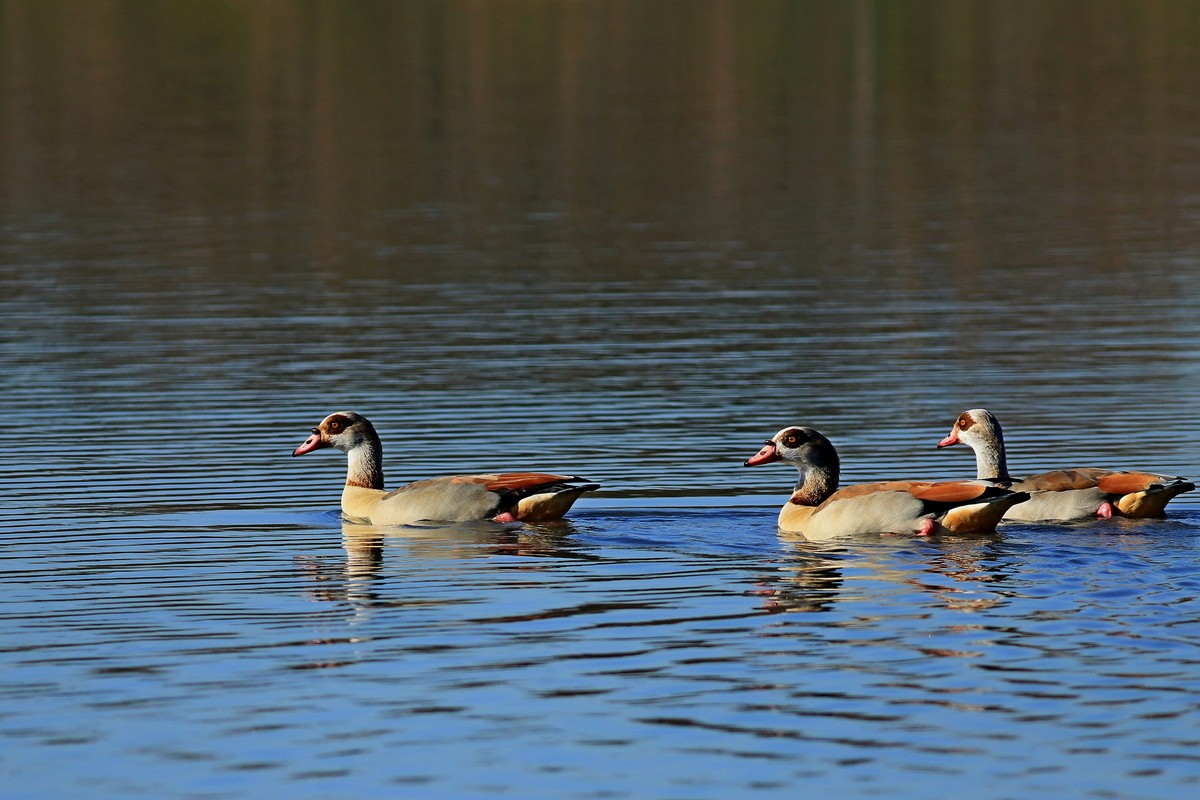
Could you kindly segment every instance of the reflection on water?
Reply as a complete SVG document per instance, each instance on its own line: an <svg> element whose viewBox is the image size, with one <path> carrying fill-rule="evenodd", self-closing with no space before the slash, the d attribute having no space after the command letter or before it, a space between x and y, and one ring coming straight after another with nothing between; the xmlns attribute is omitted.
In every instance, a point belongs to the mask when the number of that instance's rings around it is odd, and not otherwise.
<svg viewBox="0 0 1200 800"><path fill-rule="evenodd" d="M384 527L345 521L341 522L344 557L325 559L304 557L298 562L303 571L310 576L316 586L311 594L314 599L348 604L361 609L368 609L377 603L387 603L383 596L372 591L372 585L383 573L386 558L432 560L434 570L439 562L453 563L462 559L504 557L586 558L571 547L571 536L579 529L567 519L547 523L503 525L489 522L393 527ZM534 561L523 567L527 570L538 568Z"/></svg>
<svg viewBox="0 0 1200 800"><path fill-rule="evenodd" d="M0 769L13 796L213 797L382 795L563 797L950 796L968 779L999 796L1184 797L1197 783L1195 569L1200 492L1178 498L1165 521L1005 526L993 537L928 540L888 537L815 544L777 536L773 522L790 489L787 475L740 468L748 448L790 423L824 430L843 455L843 481L970 476L971 464L933 449L961 409L986 405L1004 420L1014 473L1088 464L1200 476L1200 295L1198 291L1200 3L659 2L195 3L12 0L0 5L0 369L8 434L1 452ZM392 481L519 468L583 474L604 484L557 527L479 525L385 529L343 524L336 511L345 468L336 458L302 464L287 455L315 419L342 407L368 414L382 435Z"/></svg>
<svg viewBox="0 0 1200 800"><path fill-rule="evenodd" d="M815 543L781 532L781 536L790 542L791 557L773 573L763 577L761 593L764 597L764 609L773 612L817 612L830 610L846 587L843 572L844 561L850 556L845 547L823 543Z"/></svg>
<svg viewBox="0 0 1200 800"><path fill-rule="evenodd" d="M770 600L766 607L772 611L827 611L837 602L862 600L860 579L867 576L872 582L893 583L926 592L950 609L965 611L991 609L1001 604L1002 600L991 592L977 592L974 582L997 584L1003 582L1005 576L992 573L985 564L1003 547L1003 537L1000 533L974 536L946 535L930 542L932 549L923 568L929 577L913 576L911 563L894 564L897 553L906 560L914 544L906 536L869 537L845 542L810 542L799 535L780 531L780 538L787 543L790 558L764 585ZM847 579L847 569L858 576Z"/></svg>

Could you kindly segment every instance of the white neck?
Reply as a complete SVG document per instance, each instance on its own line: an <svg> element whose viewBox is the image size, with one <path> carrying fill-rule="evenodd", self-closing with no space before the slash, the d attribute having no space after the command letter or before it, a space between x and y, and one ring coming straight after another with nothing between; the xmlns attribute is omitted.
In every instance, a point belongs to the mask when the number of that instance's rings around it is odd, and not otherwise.
<svg viewBox="0 0 1200 800"><path fill-rule="evenodd" d="M838 468L808 463L803 464L795 464L799 474L797 483L791 499L798 504L810 506L817 506L835 492L838 486L839 474Z"/></svg>
<svg viewBox="0 0 1200 800"><path fill-rule="evenodd" d="M363 439L347 451L348 465L346 485L377 489L384 489L384 476L382 468L382 447L378 441L371 441Z"/></svg>
<svg viewBox="0 0 1200 800"><path fill-rule="evenodd" d="M1007 469L1005 449L1002 437L998 436L989 436L986 440L971 444L976 456L977 468L977 479L1009 480L1010 476Z"/></svg>

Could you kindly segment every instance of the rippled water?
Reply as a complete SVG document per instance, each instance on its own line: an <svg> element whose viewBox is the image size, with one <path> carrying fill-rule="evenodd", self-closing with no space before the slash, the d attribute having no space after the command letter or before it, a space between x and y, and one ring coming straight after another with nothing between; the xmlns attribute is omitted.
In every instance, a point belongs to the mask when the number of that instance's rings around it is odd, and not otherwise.
<svg viewBox="0 0 1200 800"><path fill-rule="evenodd" d="M1200 196L1198 4L725 3L133 4L0 3L0 368L7 436L0 458L0 769L5 797L343 797L348 795L721 798L751 796L1183 797L1200 784L1199 492L1175 500L1167 520L1006 526L993 538L882 537L816 544L778 535L773 522L794 478L784 467L741 468L763 439L789 423L824 430L843 454L845 480L972 475L969 452L933 449L962 409L985 404L1004 420L1014 473L1068 466L1131 467L1200 476ZM340 454L288 455L325 414L346 407L369 415L383 436L389 483L454 472L534 468L583 474L604 484L560 526L379 528L342 523L336 509L345 463Z"/></svg>

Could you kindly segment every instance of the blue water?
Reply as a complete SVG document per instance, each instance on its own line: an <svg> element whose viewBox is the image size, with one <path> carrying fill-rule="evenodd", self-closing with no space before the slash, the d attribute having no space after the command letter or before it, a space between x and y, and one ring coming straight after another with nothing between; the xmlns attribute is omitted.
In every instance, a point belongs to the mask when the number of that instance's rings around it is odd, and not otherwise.
<svg viewBox="0 0 1200 800"><path fill-rule="evenodd" d="M73 531L9 533L4 600L4 769L18 796L241 796L269 791L305 796L400 793L418 796L719 797L815 790L866 796L958 793L965 780L988 786L986 796L1103 796L1147 797L1186 791L1200 779L1196 744L1197 644L1195 553L1200 516L1193 509L1166 522L1010 527L996 537L926 541L897 537L819 545L775 537L772 508L693 506L629 509L603 502L556 528L477 526L391 530L340 524L333 512L186 512L129 516L105 537L79 519Z"/></svg>
<svg viewBox="0 0 1200 800"><path fill-rule="evenodd" d="M1200 4L730 3L578 3L130 4L86 1L0 5L0 398L0 796L191 798L398 796L429 798L1029 797L1172 798L1195 795L1200 777L1200 492L1173 500L1166 520L1005 526L993 537L924 539L896 536L813 543L777 533L774 520L795 478L790 468L740 466L777 429L799 423L822 429L840 449L844 481L972 476L970 453L934 448L963 409L986 405L1004 422L1013 474L1084 465L1200 476L1200 195L1196 194ZM343 408L369 415L382 435L388 486L435 475L530 468L583 475L603 484L560 525L379 528L342 523L337 508L346 460L335 451L289 456L324 415Z"/></svg>

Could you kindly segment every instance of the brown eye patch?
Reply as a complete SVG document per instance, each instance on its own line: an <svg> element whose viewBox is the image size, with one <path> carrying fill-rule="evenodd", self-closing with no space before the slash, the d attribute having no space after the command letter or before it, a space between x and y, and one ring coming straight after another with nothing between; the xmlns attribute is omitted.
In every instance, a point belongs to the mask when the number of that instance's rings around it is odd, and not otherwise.
<svg viewBox="0 0 1200 800"><path fill-rule="evenodd" d="M795 447L799 442L799 436L795 433L787 433L783 439L783 444L788 447Z"/></svg>
<svg viewBox="0 0 1200 800"><path fill-rule="evenodd" d="M336 433L348 427L348 420L342 416L335 416L326 423L328 430L332 433Z"/></svg>
<svg viewBox="0 0 1200 800"><path fill-rule="evenodd" d="M957 427L961 430L967 430L975 424L975 420L971 415L964 413L959 418L957 422Z"/></svg>

